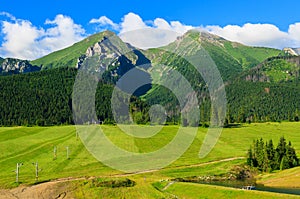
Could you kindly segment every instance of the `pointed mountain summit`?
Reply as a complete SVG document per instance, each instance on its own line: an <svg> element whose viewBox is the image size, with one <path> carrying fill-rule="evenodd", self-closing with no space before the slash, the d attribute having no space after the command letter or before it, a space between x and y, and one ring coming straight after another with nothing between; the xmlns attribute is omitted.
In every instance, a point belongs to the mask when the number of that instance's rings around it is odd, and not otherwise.
<svg viewBox="0 0 300 199"><path fill-rule="evenodd" d="M265 60L269 57L277 56L281 51L276 49L267 48L261 47L254 47L246 46L242 44L236 42L232 42L225 39L216 35L205 32L201 32L197 30L190 30L182 36L178 37L175 41L164 47L156 49L149 49L146 53L153 63L160 63L164 64L171 63L178 68L185 68L186 65L181 64L179 60L175 61L174 55L165 49L178 49L186 56L190 56L196 53L198 50L203 49L206 51L215 63L221 74L224 80L228 80L235 77L243 71L251 68L257 65Z"/></svg>
<svg viewBox="0 0 300 199"><path fill-rule="evenodd" d="M81 41L67 48L55 52L31 62L31 64L45 69L63 67L72 67L76 68L80 67L83 62L87 57L91 57L97 53L100 59L106 57L108 60L119 56L125 53L125 57L130 60L131 63L140 65L144 63L171 63L171 59L174 66L179 67L184 67L168 52L162 49L187 49L184 53L188 56L192 54L201 48L205 49L214 61L221 73L222 77L226 80L237 75L246 69L254 67L269 57L276 56L282 51L276 49L257 47L250 47L235 42L231 42L221 37L205 32L201 32L197 30L190 30L182 36L178 37L177 40L164 47L146 50L144 51L125 43L114 33L110 31L106 31L92 35ZM105 40L108 38L113 38L114 44Z"/></svg>
<svg viewBox="0 0 300 199"><path fill-rule="evenodd" d="M71 46L61 50L51 53L50 54L35 60L31 62L32 65L36 65L42 67L42 69L46 69L62 67L76 67L77 63L78 62L80 57L86 53L87 48L102 40L103 40L104 37L108 37L113 36L116 34L110 31L105 31L90 36L83 40L74 44Z"/></svg>

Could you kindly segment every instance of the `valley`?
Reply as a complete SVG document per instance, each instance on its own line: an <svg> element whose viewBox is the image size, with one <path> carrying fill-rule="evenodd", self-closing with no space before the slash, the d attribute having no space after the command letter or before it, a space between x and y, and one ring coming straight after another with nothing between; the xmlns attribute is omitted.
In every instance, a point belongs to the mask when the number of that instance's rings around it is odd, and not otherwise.
<svg viewBox="0 0 300 199"><path fill-rule="evenodd" d="M185 179L219 179L228 178L236 180L241 168L245 168L240 172L251 173L257 185L268 188L299 189L299 166L294 168L281 171L277 170L267 173L245 167L249 146L257 139L272 140L276 146L282 136L293 143L296 154L300 155L299 113L300 107L299 66L299 55L291 54L292 50L283 50L261 47L252 47L229 41L210 33L191 30L179 37L167 46L142 50L122 41L114 32L106 31L92 35L66 48L32 61L7 58L0 59L0 168L0 198L96 198L100 196L104 198L256 198L300 198L295 194L273 193L269 191L251 191L216 185L185 181ZM97 130L101 129L109 141L119 148L132 153L143 154L154 152L164 147L175 139L179 128L188 136L195 132L195 138L182 155L166 167L139 170L134 172L123 172L112 168L98 160L90 153L83 136L76 131L89 125ZM200 148L205 141L208 130L221 128L221 133L211 151L203 158L199 157ZM151 137L141 135L142 131L134 132L137 138L122 131L118 123L129 129L134 129L133 123L143 126L158 127L162 129ZM132 91L121 79L132 71L136 72L127 79L134 83L140 80L149 83ZM116 113L112 106L120 107L128 102L127 110ZM225 107L217 107L214 103L220 96ZM199 112L194 111L193 106L194 101L198 103ZM117 96L117 101L113 100L115 90L121 91ZM219 95L215 96L220 90L225 92ZM20 170L17 181L16 170Z"/></svg>
<svg viewBox="0 0 300 199"><path fill-rule="evenodd" d="M37 190L45 185L50 185L47 189L52 198L66 191L68 198L75 197L95 197L99 194L105 198L126 197L160 198L164 197L171 198L175 195L179 197L193 198L193 194L202 195L219 194L220 198L233 197L241 197L246 194L254 198L259 195L264 198L283 197L295 197L291 195L283 195L272 193L253 191L244 191L216 186L185 183L176 183L171 185L163 191L156 190L152 184L166 180L196 176L204 176L221 175L230 172L235 165L241 165L246 162L245 158L249 147L253 140L259 137L266 139L273 139L276 144L282 135L293 143L298 155L300 152L300 136L298 132L299 124L295 123L285 122L281 123L261 123L245 124L236 128L224 128L222 133L215 147L207 157L200 159L198 155L201 143L207 130L206 128L199 128L196 138L186 152L177 160L164 169L128 174L114 170L98 162L84 147L81 141L77 139L74 126L36 127L0 127L1 157L0 185L2 189L1 193L9 194L4 189L10 188L12 192L22 193L19 189L25 189L24 193ZM134 138L122 133L118 127L102 125L97 128L102 128L111 141L125 150L152 151L170 141L176 133L178 126L165 126L156 136L146 139ZM260 176L258 182L270 186L277 186L294 187L297 180L289 177L283 178L279 176L293 176L300 169L298 167L293 169ZM105 188L93 184L95 179L120 180L128 178L136 183L133 187ZM19 183L15 183L15 175L14 170L17 162L24 163L20 168ZM32 162L38 162L40 170L39 174L38 185L36 185L35 172ZM69 160L66 155L66 146L70 149ZM56 159L54 157L53 146L57 147ZM187 188L193 192L186 192Z"/></svg>

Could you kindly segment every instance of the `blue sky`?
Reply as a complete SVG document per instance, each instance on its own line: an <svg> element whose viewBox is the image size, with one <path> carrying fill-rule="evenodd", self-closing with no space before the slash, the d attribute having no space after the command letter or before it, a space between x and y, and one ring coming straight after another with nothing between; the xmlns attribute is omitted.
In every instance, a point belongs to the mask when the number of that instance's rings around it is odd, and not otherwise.
<svg viewBox="0 0 300 199"><path fill-rule="evenodd" d="M300 14L299 10L300 6L300 1L291 0L286 3L283 1L266 1L262 0L244 1L236 1L232 0L226 1L199 0L189 1L151 0L153 1L137 0L116 0L110 1L92 0L79 2L68 0L60 0L42 1L30 0L26 1L6 0L2 0L0 7L0 20L1 24L0 43L0 56L5 57L9 56L30 59L34 59L72 44L88 35L107 28L113 30L118 33L124 31L143 27L134 25L140 20L148 27L160 28L165 26L158 25L158 22L168 23L171 29L176 31L182 33L191 28L201 28L230 40L234 40L249 45L281 48L285 46L300 47ZM74 32L66 32L71 28ZM127 24L127 29L124 29L124 24ZM93 18L95 23L90 23ZM171 24L176 21L178 24ZM24 41L19 46L20 41ZM102 20L96 21L102 17ZM155 22L156 19L162 19Z"/></svg>

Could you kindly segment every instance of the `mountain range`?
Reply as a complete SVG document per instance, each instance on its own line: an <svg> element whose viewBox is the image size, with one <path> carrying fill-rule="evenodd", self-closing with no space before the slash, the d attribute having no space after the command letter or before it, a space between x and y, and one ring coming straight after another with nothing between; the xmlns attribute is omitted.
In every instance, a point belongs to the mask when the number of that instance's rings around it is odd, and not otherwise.
<svg viewBox="0 0 300 199"><path fill-rule="evenodd" d="M211 112L211 102L207 84L202 76L186 58L191 58L202 50L213 60L226 86L227 106L226 123L237 122L248 122L294 120L298 120L300 90L298 85L300 60L296 49L286 49L282 50L260 47L252 47L229 41L221 37L204 32L190 31L165 47L142 50L123 42L114 32L106 31L88 37L69 47L32 61L5 58L0 58L0 71L4 76L0 78L1 94L0 98L1 118L0 125L49 125L67 123L73 123L72 108L72 90L78 69L89 66L91 71L101 75L95 96L97 119L108 123L114 120L111 112L110 101L113 88L120 78L130 70L135 68L143 78L148 78L152 84L141 88L135 92L131 100L130 110L134 120L139 123L145 123L149 121L148 111L150 106L156 104L162 104L165 108L168 116L166 121L176 123L183 123L180 119L179 103L172 91L156 83L163 81L162 77L170 74L170 70L176 70L187 79L196 93L200 104L201 116L201 124L208 123Z"/></svg>

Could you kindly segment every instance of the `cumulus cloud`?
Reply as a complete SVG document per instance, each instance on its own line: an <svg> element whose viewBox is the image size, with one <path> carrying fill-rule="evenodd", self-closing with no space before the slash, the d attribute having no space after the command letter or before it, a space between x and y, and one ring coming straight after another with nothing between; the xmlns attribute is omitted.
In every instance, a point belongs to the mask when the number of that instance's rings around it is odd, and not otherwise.
<svg viewBox="0 0 300 199"><path fill-rule="evenodd" d="M157 18L152 21L145 21L138 15L133 13L129 13L125 15L120 23L115 23L105 16L106 21L102 20L99 26L104 26L114 24L115 27L118 26L119 36L126 42L130 43L135 46L142 48L158 47L159 46L165 45L175 40L177 36L181 35L192 29L197 29L201 31L207 31L210 33L218 35L228 40L233 41L252 46L261 46L281 49L284 47L300 47L300 23L291 24L288 31L283 31L273 24L254 24L248 23L241 26L235 25L229 25L222 27L215 25L205 26L199 25L197 27L183 24L178 21L173 21L169 22L162 18Z"/></svg>
<svg viewBox="0 0 300 199"><path fill-rule="evenodd" d="M248 23L242 26L232 25L228 25L224 27L214 26L208 26L204 28L209 31L209 32L223 37L228 40L233 41L239 42L247 45L254 46L263 46L268 47L281 48L292 43L293 39L289 33L279 30L279 28L274 25L270 24L252 24Z"/></svg>
<svg viewBox="0 0 300 199"><path fill-rule="evenodd" d="M176 32L180 34L183 34L189 30L193 29L197 28L196 27L185 25L181 23L178 21L172 21L169 23L165 20L161 18L156 18L153 23L155 27L159 29L163 29L172 31Z"/></svg>
<svg viewBox="0 0 300 199"><path fill-rule="evenodd" d="M4 16L10 19L11 20L16 20L16 18L11 14L7 12L0 12L0 16Z"/></svg>
<svg viewBox="0 0 300 199"><path fill-rule="evenodd" d="M91 19L89 23L94 24L99 24L99 26L104 27L110 27L114 30L119 30L119 25L115 23L111 20L105 16L101 16L100 18L96 19L95 18Z"/></svg>
<svg viewBox="0 0 300 199"><path fill-rule="evenodd" d="M98 19L92 19L89 23L98 23L98 27L103 28L104 27L111 26L115 27L114 30L118 30L120 38L125 42L129 43L134 46L144 49L166 45L171 42L175 40L176 38L184 33L189 30L195 27L184 25L178 21L174 21L168 22L161 18L157 18L152 21L145 21L138 15L134 13L128 13L123 17L121 22L117 24L105 16L103 16Z"/></svg>
<svg viewBox="0 0 300 199"><path fill-rule="evenodd" d="M40 42L41 45L49 48L50 49L61 49L70 45L77 41L82 40L85 33L85 30L80 26L82 25L75 24L73 20L69 17L62 15L57 15L54 20L46 20L45 24L52 25L53 27L46 29L44 34L41 36L45 37L41 39Z"/></svg>
<svg viewBox="0 0 300 199"><path fill-rule="evenodd" d="M151 28L150 27L146 25L146 24L139 15L132 13L128 13L127 16L126 14L122 20L122 23L120 25L121 29L120 32L121 34L125 32L141 29L147 28Z"/></svg>
<svg viewBox="0 0 300 199"><path fill-rule="evenodd" d="M62 15L57 15L54 20L47 19L44 26L51 26L46 29L34 26L30 21L21 19L17 19L8 13L5 14L1 13L10 19L1 21L2 23L1 31L4 36L3 41L0 48L0 57L13 57L23 59L27 59L32 60L57 50L59 50L71 45L76 42L84 38L85 34L85 30L79 25L74 23L74 22L70 17Z"/></svg>
<svg viewBox="0 0 300 199"><path fill-rule="evenodd" d="M295 42L294 45L297 45L299 48L300 42L300 23L294 23L296 24L291 24L289 27L288 33L289 35L294 41Z"/></svg>
<svg viewBox="0 0 300 199"><path fill-rule="evenodd" d="M133 13L128 13L130 14L125 15L120 25L121 28L119 36L123 41L131 44L134 46L144 49L163 46L168 44L176 39L180 35L187 31L185 30L191 29L191 27L186 26L178 22L173 22L169 23L161 18L158 18L153 21L148 21L148 23L144 22L141 17ZM175 31L179 29L181 31Z"/></svg>
<svg viewBox="0 0 300 199"><path fill-rule="evenodd" d="M37 49L36 48L35 41L43 31L39 30L35 27L28 21L23 20L25 21L19 21L14 23L6 22L8 21L3 22L3 24L2 33L5 35L4 40L0 49L3 54L4 57L14 57L24 59L29 58L33 58L35 54Z"/></svg>
<svg viewBox="0 0 300 199"><path fill-rule="evenodd" d="M178 21L167 21L162 18L156 18L152 20L145 20L135 13L128 13L122 18L120 22L115 22L105 16L91 19L89 24L96 24L98 30L110 29L116 31L122 40L140 48L144 49L166 45L174 40L179 36L185 33L189 30L194 29L203 30L220 36L228 40L242 43L246 45L270 47L282 49L284 47L300 47L300 23L291 24L286 32L281 30L276 26L271 24L254 24L248 23L241 26L235 25L229 25L222 27L214 25L206 26L199 25L198 27L186 25ZM72 18L59 14L52 20L47 19L43 27L38 27L34 25L28 20L18 19L9 13L5 12L0 12L0 16L7 18L2 21L0 17L1 28L3 39L0 48L0 57L14 57L24 59L34 59L40 57L49 53L69 46L87 36L82 26L74 22Z"/></svg>

